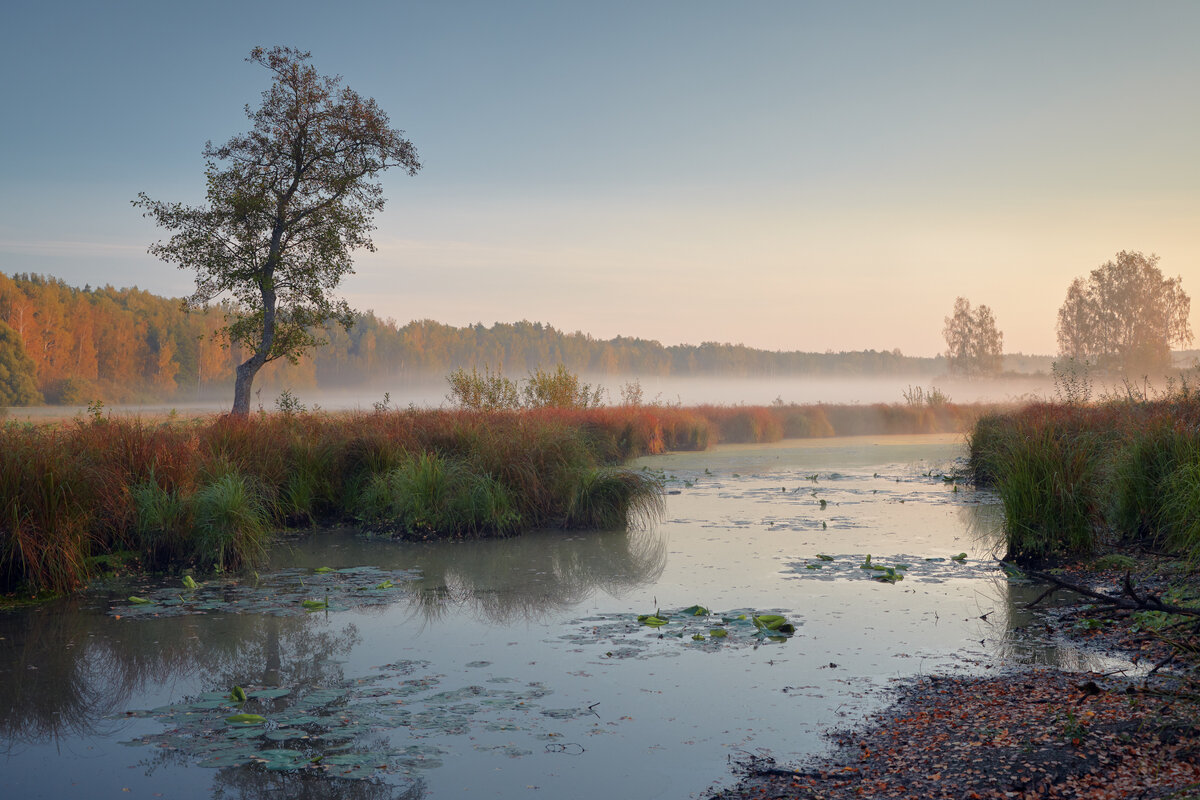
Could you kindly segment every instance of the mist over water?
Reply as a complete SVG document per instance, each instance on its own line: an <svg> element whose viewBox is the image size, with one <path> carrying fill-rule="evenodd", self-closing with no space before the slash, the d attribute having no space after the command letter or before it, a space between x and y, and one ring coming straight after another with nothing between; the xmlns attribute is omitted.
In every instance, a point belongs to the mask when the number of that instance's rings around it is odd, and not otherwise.
<svg viewBox="0 0 1200 800"><path fill-rule="evenodd" d="M852 377L804 376L758 377L702 377L583 375L583 381L604 387L606 404L621 404L623 386L636 381L642 389L642 404L701 405L768 405L778 402L789 404L850 404L905 403L905 392L915 386L927 392L934 386L956 403L992 402L1013 403L1054 397L1053 380L1046 375L989 380L959 380L921 376ZM280 394L286 388L306 409L333 411L369 411L386 398L390 409L451 407L446 379L439 376L385 379L370 387L356 387L340 390L262 385L251 404L251 410L275 411ZM109 405L104 410L120 414L213 413L228 412L232 401L232 392L144 405ZM68 417L88 411L85 406L41 406L9 409L13 417Z"/></svg>

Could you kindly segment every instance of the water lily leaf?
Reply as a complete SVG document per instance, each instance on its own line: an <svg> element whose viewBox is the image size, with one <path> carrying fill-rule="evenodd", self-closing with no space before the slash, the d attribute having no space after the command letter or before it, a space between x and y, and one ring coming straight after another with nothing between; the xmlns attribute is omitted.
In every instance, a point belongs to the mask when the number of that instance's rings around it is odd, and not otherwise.
<svg viewBox="0 0 1200 800"><path fill-rule="evenodd" d="M962 552L957 555L951 557L951 560L959 562L963 562L967 557L967 552Z"/></svg>
<svg viewBox="0 0 1200 800"><path fill-rule="evenodd" d="M133 604L142 605L150 604L154 602L146 598L135 596L129 596L128 601Z"/></svg>
<svg viewBox="0 0 1200 800"><path fill-rule="evenodd" d="M714 628L709 631L710 637L715 639L724 638L728 637L728 631L722 628Z"/></svg>
<svg viewBox="0 0 1200 800"><path fill-rule="evenodd" d="M244 748L239 748L219 752L211 754L199 762L199 766L211 768L224 768L253 763L253 754L244 750Z"/></svg>
<svg viewBox="0 0 1200 800"><path fill-rule="evenodd" d="M310 599L302 601L301 605L308 610L316 610L325 609L329 608L327 600L315 600Z"/></svg>
<svg viewBox="0 0 1200 800"><path fill-rule="evenodd" d="M706 637L702 633L693 634L692 639L696 641L704 641Z"/></svg>
<svg viewBox="0 0 1200 800"><path fill-rule="evenodd" d="M893 584L903 579L905 577L892 568L887 568L883 574L873 576L875 580Z"/></svg>
<svg viewBox="0 0 1200 800"><path fill-rule="evenodd" d="M333 568L325 566L314 569L313 572L319 574L335 572Z"/></svg>
<svg viewBox="0 0 1200 800"><path fill-rule="evenodd" d="M244 690L239 686L234 685L229 695L230 699L237 703L242 703L246 702L247 696Z"/></svg>
<svg viewBox="0 0 1200 800"><path fill-rule="evenodd" d="M267 770L292 770L301 768L310 763L311 759L303 752L287 749L267 749L258 751L253 754L253 761L262 764Z"/></svg>
<svg viewBox="0 0 1200 800"><path fill-rule="evenodd" d="M652 627L660 627L669 624L669 619L655 615L641 615L637 618L639 623Z"/></svg>
<svg viewBox="0 0 1200 800"><path fill-rule="evenodd" d="M238 725L258 725L265 724L266 718L257 714L243 713L226 717L225 720L231 724Z"/></svg>
<svg viewBox="0 0 1200 800"><path fill-rule="evenodd" d="M286 696L291 694L291 690L286 688L274 688L272 689L260 689L251 691L246 693L249 698L258 699L273 699Z"/></svg>
<svg viewBox="0 0 1200 800"><path fill-rule="evenodd" d="M823 561L833 561L834 557L829 555L823 554L817 554L817 558Z"/></svg>
<svg viewBox="0 0 1200 800"><path fill-rule="evenodd" d="M699 605L694 605L684 609L680 613L684 615L693 616L706 616L710 614L709 610Z"/></svg>
<svg viewBox="0 0 1200 800"><path fill-rule="evenodd" d="M194 710L212 710L228 706L230 703L228 696L224 696L222 700L202 700L191 704L187 707Z"/></svg>
<svg viewBox="0 0 1200 800"><path fill-rule="evenodd" d="M197 583L192 576L186 574L183 578L182 583L185 589L190 590L194 590L198 588L198 584Z"/></svg>
<svg viewBox="0 0 1200 800"><path fill-rule="evenodd" d="M755 626L761 630L775 632L783 634L793 634L795 631L795 626L788 622L786 618L780 615L767 614L755 616L753 619Z"/></svg>

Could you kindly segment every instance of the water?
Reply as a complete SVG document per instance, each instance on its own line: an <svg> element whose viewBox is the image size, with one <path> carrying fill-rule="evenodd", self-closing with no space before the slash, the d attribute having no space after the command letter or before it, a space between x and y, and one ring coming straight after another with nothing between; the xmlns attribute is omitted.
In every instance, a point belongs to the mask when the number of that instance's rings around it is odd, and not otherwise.
<svg viewBox="0 0 1200 800"><path fill-rule="evenodd" d="M573 534L538 532L507 541L407 544L367 538L345 529L291 538L257 576L208 581L196 592L161 586L115 586L53 605L0 614L0 727L7 792L20 797L136 796L249 798L282 797L690 797L729 777L728 760L766 749L785 760L826 749L822 731L853 722L886 703L892 680L925 673L979 672L1035 661L1082 669L1105 665L1044 638L1020 605L1038 594L1038 587L1009 583L992 562L1000 511L993 497L944 479L963 449L955 436L922 436L784 442L643 459L634 466L661 471L669 489L666 519L649 531ZM759 634L750 619L765 612L782 614L797 628L782 642ZM239 710L261 714L268 722L240 729L224 720ZM868 556L904 578L894 584L871 579L888 573L860 568ZM661 629L637 624L638 614L671 615ZM225 697L234 685L247 689L250 700L240 709ZM695 604L714 612L705 618L680 614ZM329 606L305 611L305 599Z"/></svg>

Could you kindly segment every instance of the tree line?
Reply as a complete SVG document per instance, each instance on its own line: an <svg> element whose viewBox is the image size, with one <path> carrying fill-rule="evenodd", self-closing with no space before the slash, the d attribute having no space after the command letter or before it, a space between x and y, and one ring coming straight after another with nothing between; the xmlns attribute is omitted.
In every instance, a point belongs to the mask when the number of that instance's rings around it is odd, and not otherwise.
<svg viewBox="0 0 1200 800"><path fill-rule="evenodd" d="M245 352L221 332L233 307L220 304L185 310L179 299L162 297L136 288L74 287L54 277L0 273L0 406L48 403L81 405L100 398L109 403L192 399L228 393ZM266 364L261 374L265 387L330 388L385 386L397 379L441 377L458 368L490 368L518 374L560 364L577 373L604 375L757 377L804 375L849 376L898 375L934 376L945 372L945 359L902 356L901 352L872 350L830 353L768 351L727 343L664 346L659 341L622 336L601 340L581 332L568 333L538 322L477 324L459 327L424 319L401 324L368 312L354 313L349 331L331 321L315 333L330 344L310 350L294 364L283 359Z"/></svg>

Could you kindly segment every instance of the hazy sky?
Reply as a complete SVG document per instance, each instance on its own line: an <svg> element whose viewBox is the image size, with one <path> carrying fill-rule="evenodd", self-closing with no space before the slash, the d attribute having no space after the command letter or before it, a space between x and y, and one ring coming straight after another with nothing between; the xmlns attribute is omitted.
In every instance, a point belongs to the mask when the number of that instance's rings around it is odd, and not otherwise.
<svg viewBox="0 0 1200 800"><path fill-rule="evenodd" d="M621 334L677 343L716 340L786 350L892 349L923 356L943 350L942 325L958 294L992 307L1009 351L1054 352L1056 313L1069 283L1125 249L1156 253L1195 299L1192 326L1200 332L1200 2L800 2L568 2L252 2L14 2L0 9L0 272L50 273L74 284L132 285L174 297L190 292L191 276L144 253L163 234L128 204L142 190L155 199L200 203L204 193L202 147L249 128L243 109L269 84L266 71L243 60L253 46L283 44L313 51L313 65L376 100L416 145L425 168L415 177L385 173L388 208L378 219L377 254L361 254L343 292L352 305L402 322L425 317L453 324L529 319L606 338Z"/></svg>

